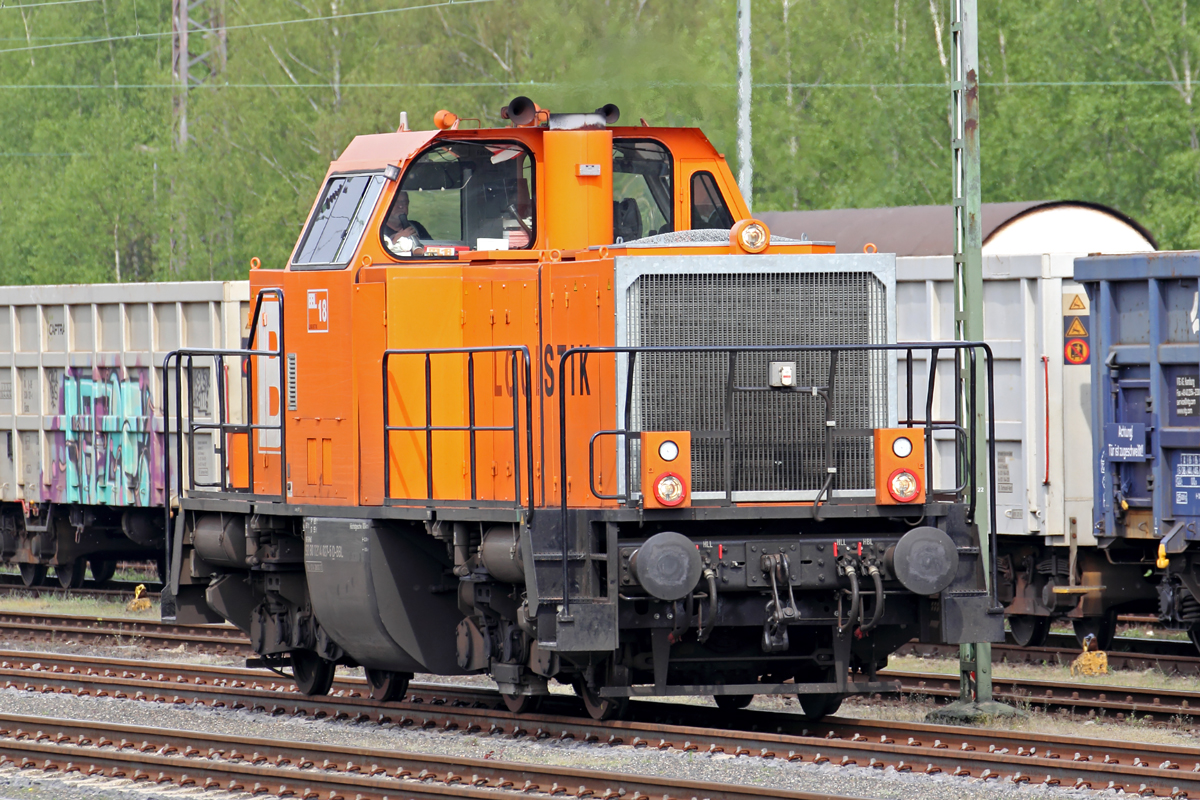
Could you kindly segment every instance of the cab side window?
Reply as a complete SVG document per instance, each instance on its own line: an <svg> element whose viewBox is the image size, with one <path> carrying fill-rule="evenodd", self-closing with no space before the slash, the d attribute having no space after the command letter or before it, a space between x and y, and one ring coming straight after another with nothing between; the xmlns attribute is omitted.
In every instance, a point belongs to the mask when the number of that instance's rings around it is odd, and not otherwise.
<svg viewBox="0 0 1200 800"><path fill-rule="evenodd" d="M714 176L707 171L695 172L691 179L691 226L692 230L703 229L730 229L733 225L733 218L719 190Z"/></svg>
<svg viewBox="0 0 1200 800"><path fill-rule="evenodd" d="M621 243L674 230L673 209L673 167L671 154L663 144L647 140L615 140L613 147L613 243Z"/></svg>

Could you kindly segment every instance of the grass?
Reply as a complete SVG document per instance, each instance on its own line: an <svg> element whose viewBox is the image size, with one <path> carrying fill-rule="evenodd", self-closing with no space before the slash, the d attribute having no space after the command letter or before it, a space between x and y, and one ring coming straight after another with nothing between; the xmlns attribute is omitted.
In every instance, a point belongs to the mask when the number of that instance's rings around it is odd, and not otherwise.
<svg viewBox="0 0 1200 800"><path fill-rule="evenodd" d="M158 600L151 597L151 608L145 611L129 611L126 607L128 600L71 595L46 595L38 597L24 591L15 591L9 594L0 596L0 611L14 613L34 614L38 613L55 614L70 614L109 619L131 619L155 621L160 620L160 609Z"/></svg>

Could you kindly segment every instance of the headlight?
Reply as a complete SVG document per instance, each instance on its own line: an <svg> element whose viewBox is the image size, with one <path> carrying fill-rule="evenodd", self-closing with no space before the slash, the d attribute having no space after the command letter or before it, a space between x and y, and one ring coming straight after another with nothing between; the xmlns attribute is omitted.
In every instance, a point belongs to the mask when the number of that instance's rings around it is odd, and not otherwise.
<svg viewBox="0 0 1200 800"><path fill-rule="evenodd" d="M666 440L660 444L658 451L659 456L663 461L670 462L675 460L679 454L679 447L674 441Z"/></svg>
<svg viewBox="0 0 1200 800"><path fill-rule="evenodd" d="M892 444L892 449L895 456L899 458L906 458L913 453L912 441L905 437L897 437Z"/></svg>
<svg viewBox="0 0 1200 800"><path fill-rule="evenodd" d="M902 468L894 471L888 479L888 490L894 500L900 502L911 502L918 496L921 490L920 480L913 472Z"/></svg>
<svg viewBox="0 0 1200 800"><path fill-rule="evenodd" d="M662 505L672 507L682 503L686 495L686 488L681 478L673 473L666 473L657 479L654 485L654 494L657 501Z"/></svg>
<svg viewBox="0 0 1200 800"><path fill-rule="evenodd" d="M758 252L767 247L769 243L767 231L763 225L757 222L752 222L741 229L739 236L742 245L747 251L754 252Z"/></svg>

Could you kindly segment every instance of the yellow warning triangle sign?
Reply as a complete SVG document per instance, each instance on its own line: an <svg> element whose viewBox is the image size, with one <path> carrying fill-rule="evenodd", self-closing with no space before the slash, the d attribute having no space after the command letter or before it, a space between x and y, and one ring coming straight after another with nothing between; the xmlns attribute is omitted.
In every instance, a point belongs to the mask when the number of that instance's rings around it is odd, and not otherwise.
<svg viewBox="0 0 1200 800"><path fill-rule="evenodd" d="M1067 329L1065 335L1068 337L1088 337L1088 332L1081 322L1080 317L1074 317Z"/></svg>
<svg viewBox="0 0 1200 800"><path fill-rule="evenodd" d="M1086 310L1086 306L1081 296L1083 295L1075 294L1067 310L1073 311L1078 310Z"/></svg>

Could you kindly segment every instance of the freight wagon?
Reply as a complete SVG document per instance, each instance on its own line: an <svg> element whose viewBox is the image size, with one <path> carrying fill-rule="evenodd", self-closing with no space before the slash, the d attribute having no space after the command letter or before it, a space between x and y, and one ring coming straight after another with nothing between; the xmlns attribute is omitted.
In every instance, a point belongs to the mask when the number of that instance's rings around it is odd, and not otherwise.
<svg viewBox="0 0 1200 800"><path fill-rule="evenodd" d="M1094 314L1091 402L1095 421L1092 432L1093 462L1094 529L1101 549L1118 551L1145 571L1144 584L1155 592L1155 610L1164 623L1189 630L1193 642L1200 646L1200 560L1195 543L1200 539L1200 382L1200 252L1192 251L1078 258L1074 277L1086 287Z"/></svg>
<svg viewBox="0 0 1200 800"><path fill-rule="evenodd" d="M997 589L1015 641L1024 645L1042 645L1054 619L1072 622L1079 640L1093 632L1105 648L1112 641L1117 613L1145 613L1157 610L1157 584L1144 574L1154 566L1153 548L1129 536L1107 536L1100 517L1094 523L1093 368L1097 362L1099 317L1083 284L1074 281L1076 256L1069 254L984 257L984 332L995 356L997 517L998 529ZM899 336L904 339L953 340L953 264L951 256L897 258ZM949 433L940 433L934 457L948 464L952 453ZM953 375L953 361L943 356L941 369L948 379ZM935 414L949 405L949 395L934 398Z"/></svg>
<svg viewBox="0 0 1200 800"><path fill-rule="evenodd" d="M94 579L102 582L112 576L118 559L163 561L164 459L161 410L162 364L165 354L180 347L240 347L248 321L249 285L244 282L223 282L0 287L0 519L0 546L4 563L18 565L26 586L41 584L51 566L62 587L81 586L89 563ZM212 375L196 373L192 407L197 415L214 413L217 403ZM213 440L198 436L193 443L199 479L213 471ZM230 402L239 403L240 382L227 383Z"/></svg>
<svg viewBox="0 0 1200 800"><path fill-rule="evenodd" d="M288 262L251 265L249 335L242 348L181 346L166 357L164 390L174 450L164 483L179 490L165 514L170 572L163 613L181 620L228 620L247 632L261 664L290 669L304 692L325 693L338 664L363 666L375 698L401 697L413 672L491 674L512 710L535 706L552 680L573 685L595 717L617 714L632 696L712 695L725 707L743 707L754 694L794 694L813 718L833 711L846 694L894 689L875 672L909 639L951 643L999 640L1003 614L983 575L977 517L996 486L976 484L973 457L989 425L980 425L976 398L990 398L991 352L983 343L898 342L894 256L834 254L832 244L782 239L751 218L725 161L697 129L616 126L616 107L554 115L519 97L502 110L512 128L466 128L452 112L438 112L436 130L357 136L333 164ZM210 374L216 403L198 407L196 374ZM921 366L955 358L963 383ZM938 413L904 396L945 398Z"/></svg>

